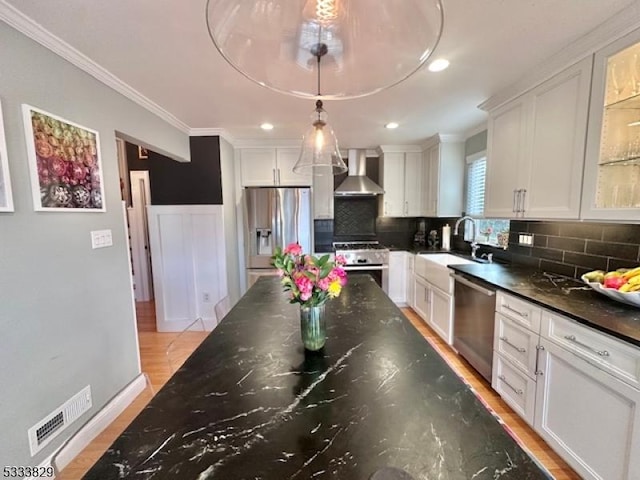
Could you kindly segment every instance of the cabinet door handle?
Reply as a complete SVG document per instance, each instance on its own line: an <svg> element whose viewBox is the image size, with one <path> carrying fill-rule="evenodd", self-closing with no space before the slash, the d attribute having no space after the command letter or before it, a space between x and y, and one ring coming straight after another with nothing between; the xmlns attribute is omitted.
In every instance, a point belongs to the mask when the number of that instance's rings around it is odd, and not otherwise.
<svg viewBox="0 0 640 480"><path fill-rule="evenodd" d="M405 201L405 215L408 215L408 201Z"/></svg>
<svg viewBox="0 0 640 480"><path fill-rule="evenodd" d="M524 217L525 207L525 203L527 190L526 189L522 189L521 192L521 198L522 196L521 204L521 208L520 212Z"/></svg>
<svg viewBox="0 0 640 480"><path fill-rule="evenodd" d="M281 183L281 172L279 168L277 170L277 182L279 186Z"/></svg>
<svg viewBox="0 0 640 480"><path fill-rule="evenodd" d="M610 353L606 350L598 350L588 345L577 340L575 336L573 335L565 335L564 338L574 343L595 353L600 356L605 357L609 357Z"/></svg>
<svg viewBox="0 0 640 480"><path fill-rule="evenodd" d="M522 396L525 392L521 389L517 388L513 386L509 383L504 375L499 375L499 379L507 386L517 394Z"/></svg>
<svg viewBox="0 0 640 480"><path fill-rule="evenodd" d="M516 350L521 353L525 353L527 348L519 347L511 342L510 342L506 336L500 336L499 339Z"/></svg>
<svg viewBox="0 0 640 480"><path fill-rule="evenodd" d="M516 204L517 202L518 190L514 189L513 192L513 197L512 212L517 213L517 208Z"/></svg>
<svg viewBox="0 0 640 480"><path fill-rule="evenodd" d="M507 304L504 304L503 302L502 307L524 318L528 318L528 313L524 312L521 312L511 307Z"/></svg>

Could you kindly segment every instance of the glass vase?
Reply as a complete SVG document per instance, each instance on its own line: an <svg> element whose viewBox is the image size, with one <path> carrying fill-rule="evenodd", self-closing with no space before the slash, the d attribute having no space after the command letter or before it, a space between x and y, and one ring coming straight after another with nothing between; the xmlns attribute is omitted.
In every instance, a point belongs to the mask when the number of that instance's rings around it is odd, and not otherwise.
<svg viewBox="0 0 640 480"><path fill-rule="evenodd" d="M301 336L305 349L312 351L316 351L321 349L325 345L326 337L325 304L315 306L301 306L300 310Z"/></svg>

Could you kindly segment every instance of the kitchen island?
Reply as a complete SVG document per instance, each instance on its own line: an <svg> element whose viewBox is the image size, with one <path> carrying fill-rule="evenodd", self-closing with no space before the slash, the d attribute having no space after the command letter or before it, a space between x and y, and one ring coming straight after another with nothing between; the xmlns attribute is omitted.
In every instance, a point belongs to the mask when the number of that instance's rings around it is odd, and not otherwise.
<svg viewBox="0 0 640 480"><path fill-rule="evenodd" d="M521 449L500 424L401 313L369 276L352 275L341 296L326 305L328 340L321 353L305 352L300 341L298 305L288 305L277 278L261 278L247 293L95 465L83 478L101 480L125 478L148 479L253 479L272 480L295 479L368 479L376 470L388 466L404 469L416 479L545 479L550 477Z"/></svg>

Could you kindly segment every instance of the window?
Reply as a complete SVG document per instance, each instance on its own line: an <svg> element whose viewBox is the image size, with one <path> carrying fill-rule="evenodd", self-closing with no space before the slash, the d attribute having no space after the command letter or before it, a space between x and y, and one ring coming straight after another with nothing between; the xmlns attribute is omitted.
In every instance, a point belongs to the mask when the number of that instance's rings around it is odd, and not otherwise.
<svg viewBox="0 0 640 480"><path fill-rule="evenodd" d="M482 217L484 213L486 166L486 153L484 151L467 157L466 186L466 214L475 217ZM481 244L500 246L506 248L508 242L509 220L495 219L486 219L480 218L476 220L477 229L475 241ZM465 224L465 240L471 241L472 227L468 221Z"/></svg>

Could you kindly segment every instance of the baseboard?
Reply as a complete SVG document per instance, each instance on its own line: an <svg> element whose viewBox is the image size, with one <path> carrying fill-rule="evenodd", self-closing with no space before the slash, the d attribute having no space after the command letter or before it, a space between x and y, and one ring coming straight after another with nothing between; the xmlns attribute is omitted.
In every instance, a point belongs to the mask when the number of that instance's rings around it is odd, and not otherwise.
<svg viewBox="0 0 640 480"><path fill-rule="evenodd" d="M58 457L58 468L61 470L66 466L98 435L116 419L136 398L147 387L147 381L144 374L140 374L114 397L98 412L76 433L74 437L61 447L62 451ZM46 467L51 465L53 454L41 465ZM31 477L24 480L31 480Z"/></svg>

